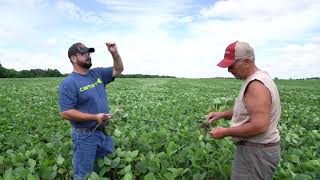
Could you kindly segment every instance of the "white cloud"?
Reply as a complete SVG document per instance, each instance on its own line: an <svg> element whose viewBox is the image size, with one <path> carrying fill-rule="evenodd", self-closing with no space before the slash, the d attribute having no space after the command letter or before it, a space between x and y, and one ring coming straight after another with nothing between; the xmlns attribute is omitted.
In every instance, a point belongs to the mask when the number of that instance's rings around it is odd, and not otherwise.
<svg viewBox="0 0 320 180"><path fill-rule="evenodd" d="M58 9L59 11L60 9L60 12L66 13L70 18L71 16L71 19L79 20L81 16L81 12L80 7L79 7L73 3L69 1L62 0L58 0L60 1L57 1L56 5Z"/></svg>
<svg viewBox="0 0 320 180"><path fill-rule="evenodd" d="M300 3L297 1L256 1L240 0L238 1L218 1L215 5L210 8L203 9L201 12L204 18L208 18L208 20L191 24L191 33L194 38L202 39L198 44L209 45L203 47L209 47L213 49L215 57L220 54L222 58L224 49L228 44L236 40L247 41L254 47L256 51L257 63L262 65L261 69L271 70L270 74L276 74L276 76L288 78L293 77L306 77L307 74L306 69L308 69L308 75L319 76L318 70L312 67L318 67L319 63L314 59L319 56L311 49L315 47L310 41L316 41L320 33L316 31L320 25L317 17L320 17L319 8L320 2L316 1L311 1ZM290 69L289 73L285 69Z"/></svg>
<svg viewBox="0 0 320 180"><path fill-rule="evenodd" d="M269 59L263 58L263 62L260 62L266 70L272 72L274 77L291 78L300 78L313 77L320 76L318 58L320 56L320 52L317 50L320 48L319 44L310 43L306 43L301 45L295 44L288 45L284 47L272 49L270 53L278 55Z"/></svg>
<svg viewBox="0 0 320 180"><path fill-rule="evenodd" d="M18 50L8 50L6 51L0 51L0 57L2 65L7 68L12 68L16 70L39 69L48 69L48 68L52 69L56 69L63 70L64 72L68 71L71 72L72 68L71 64L67 61L68 60L62 61L58 59L67 59L60 56L61 55L55 56L53 56L45 52L43 53L37 53L26 51ZM71 66L65 66L68 62Z"/></svg>
<svg viewBox="0 0 320 180"><path fill-rule="evenodd" d="M311 41L318 42L320 42L320 34L317 36L313 36L311 37Z"/></svg>
<svg viewBox="0 0 320 180"><path fill-rule="evenodd" d="M272 18L276 16L286 15L309 8L317 3L319 6L319 2L315 0L311 0L303 2L296 0L261 0L257 1L245 0L231 0L227 1L218 1L212 6L208 8L203 8L200 13L206 17L214 17L236 19L265 19Z"/></svg>
<svg viewBox="0 0 320 180"><path fill-rule="evenodd" d="M132 13L131 15L135 16L137 14L151 14L155 15L172 14L181 13L183 10L192 8L194 5L194 1L190 0L182 0L160 1L156 0L142 1L138 1L124 0L120 1L114 0L99 0L97 1L103 4L109 9L114 12L125 12Z"/></svg>
<svg viewBox="0 0 320 180"><path fill-rule="evenodd" d="M317 76L319 64L316 51L319 47L320 35L319 29L320 23L317 18L320 17L320 2L313 0L304 2L287 0L279 1L272 0L266 1L233 0L227 1L218 1L210 7L198 8L202 4L191 0L157 1L130 1L98 0L99 11L93 8L83 6L80 2L64 0L54 1L52 10L44 11L49 9L49 1L25 1L30 4L23 10L17 1L6 2L4 7L14 7L16 13L9 12L0 6L0 15L10 15L12 18L0 22L0 46L7 50L0 53L0 58L4 60L4 65L18 69L43 68L57 68L64 73L70 72L72 68L67 56L67 50L71 44L79 41L96 48L93 58L94 67L112 65L112 58L104 46L104 41L116 41L124 62L126 74L134 73L145 74L173 75L179 77L202 77L225 76L231 77L227 70L216 67L217 62L223 57L225 47L230 43L236 40L247 41L254 47L259 67L268 71L273 76L289 78L296 77ZM46 23L53 21L57 23L57 27L51 26L47 29ZM20 36L26 43L16 47L11 44L19 44ZM28 46L31 42L36 51L30 50ZM37 4L43 4L39 8L35 8ZM34 33L39 29L39 33ZM52 61L56 65L52 66Z"/></svg>
<svg viewBox="0 0 320 180"><path fill-rule="evenodd" d="M0 12L1 17L3 17L0 22L0 45L7 45L13 43L23 43L28 41L32 41L32 40L36 34L38 27L42 24L44 16L43 11L48 5L47 1L39 0L28 0L24 1L12 0L4 0L6 1L1 1Z"/></svg>
<svg viewBox="0 0 320 180"><path fill-rule="evenodd" d="M177 22L184 23L191 23L193 19L191 16L184 16L186 17L179 18L178 17Z"/></svg>
<svg viewBox="0 0 320 180"><path fill-rule="evenodd" d="M45 46L48 47L53 47L57 45L57 39L55 38L48 38L45 43Z"/></svg>

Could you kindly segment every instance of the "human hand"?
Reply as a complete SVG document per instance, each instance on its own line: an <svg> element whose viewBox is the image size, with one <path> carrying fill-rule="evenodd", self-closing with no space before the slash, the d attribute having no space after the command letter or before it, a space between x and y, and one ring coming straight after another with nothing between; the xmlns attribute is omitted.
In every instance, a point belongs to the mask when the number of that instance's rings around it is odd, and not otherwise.
<svg viewBox="0 0 320 180"><path fill-rule="evenodd" d="M213 112L209 113L206 117L207 122L211 123L212 122L217 120L223 117L223 113L221 112Z"/></svg>
<svg viewBox="0 0 320 180"><path fill-rule="evenodd" d="M109 42L105 43L107 47L109 52L112 53L118 52L117 51L117 47L115 43L113 42Z"/></svg>
<svg viewBox="0 0 320 180"><path fill-rule="evenodd" d="M226 135L225 133L227 128L219 127L215 127L217 128L213 128L210 132L211 137L217 139L221 139L225 137Z"/></svg>
<svg viewBox="0 0 320 180"><path fill-rule="evenodd" d="M96 115L96 117L98 124L102 124L104 121L109 119L113 117L109 114L104 113L100 113Z"/></svg>

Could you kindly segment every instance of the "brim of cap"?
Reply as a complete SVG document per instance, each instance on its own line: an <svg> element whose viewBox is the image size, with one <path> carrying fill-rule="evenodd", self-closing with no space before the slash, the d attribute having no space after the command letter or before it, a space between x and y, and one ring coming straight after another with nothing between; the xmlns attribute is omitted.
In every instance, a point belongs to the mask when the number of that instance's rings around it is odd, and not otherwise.
<svg viewBox="0 0 320 180"><path fill-rule="evenodd" d="M95 50L94 48L87 48L90 49L87 51L91 53L96 51Z"/></svg>
<svg viewBox="0 0 320 180"><path fill-rule="evenodd" d="M89 52L90 53L95 52L95 49L93 48L85 48L87 47L83 48L83 50L78 53L88 53Z"/></svg>
<svg viewBox="0 0 320 180"><path fill-rule="evenodd" d="M236 60L230 59L224 59L222 60L216 65L222 68L226 68L232 65L235 61Z"/></svg>

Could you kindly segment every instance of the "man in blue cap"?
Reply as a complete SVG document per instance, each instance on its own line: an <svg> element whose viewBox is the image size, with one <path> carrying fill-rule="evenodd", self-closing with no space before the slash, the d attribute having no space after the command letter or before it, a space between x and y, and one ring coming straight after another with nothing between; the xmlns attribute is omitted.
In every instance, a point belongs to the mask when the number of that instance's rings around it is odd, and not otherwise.
<svg viewBox="0 0 320 180"><path fill-rule="evenodd" d="M114 144L112 138L105 133L105 130L107 122L110 118L107 94L105 88L108 83L114 81L115 77L123 71L123 64L115 43L106 43L106 45L113 58L113 67L101 68L95 68L89 69L92 65L90 53L96 52L94 48L88 48L81 43L75 43L68 49L68 56L73 66L73 72L64 79L61 84L58 91L60 108L60 115L65 119L69 120L72 126L73 156L74 179L82 179L93 171L94 162L97 157L103 157L110 153L112 153L114 149Z"/></svg>

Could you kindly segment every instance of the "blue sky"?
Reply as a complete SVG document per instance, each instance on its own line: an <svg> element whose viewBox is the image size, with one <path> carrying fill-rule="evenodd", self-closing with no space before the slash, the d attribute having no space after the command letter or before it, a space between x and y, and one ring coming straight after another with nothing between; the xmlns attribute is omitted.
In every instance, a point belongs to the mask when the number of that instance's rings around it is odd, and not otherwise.
<svg viewBox="0 0 320 180"><path fill-rule="evenodd" d="M256 56L256 64L260 69L268 71L272 77L289 78L300 78L320 76L320 50L320 10L320 1L316 0L301 1L297 0L222 0L218 1L192 0L153 0L145 1L123 0L94 0L90 1L78 0L23 0L0 0L0 14L3 18L0 22L0 62L6 67L18 70L38 68L46 69L48 68L57 69L64 73L72 72L72 67L67 56L68 47L76 42L82 42L88 46L96 48L96 52L92 55L93 67L112 66L112 59L105 46L105 42L116 42L125 66L124 74L146 74L169 75L180 77L196 78L215 77L219 76L232 77L225 69L217 68L216 63L223 58L225 47L236 40L248 42L254 47Z"/></svg>

